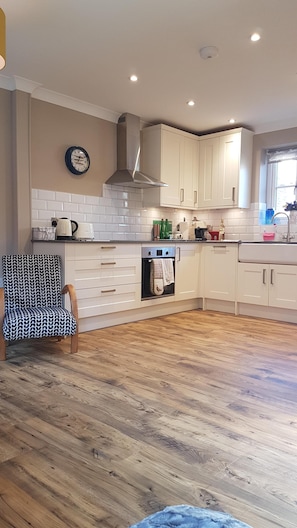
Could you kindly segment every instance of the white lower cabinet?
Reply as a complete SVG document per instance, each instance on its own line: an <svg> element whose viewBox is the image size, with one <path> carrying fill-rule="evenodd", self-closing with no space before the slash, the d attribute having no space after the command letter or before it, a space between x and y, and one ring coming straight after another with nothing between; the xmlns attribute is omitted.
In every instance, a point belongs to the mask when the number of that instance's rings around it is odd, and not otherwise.
<svg viewBox="0 0 297 528"><path fill-rule="evenodd" d="M200 266L201 246L196 243L184 243L176 246L176 257L175 264L176 268L175 283L175 299L176 301L192 299L199 297L199 280Z"/></svg>
<svg viewBox="0 0 297 528"><path fill-rule="evenodd" d="M238 248L237 244L212 243L204 244L203 250L204 286L203 298L212 299L227 301L235 301L236 297L236 278L238 254Z"/></svg>
<svg viewBox="0 0 297 528"><path fill-rule="evenodd" d="M84 243L58 243L34 243L34 252L57 254L62 258L64 274L63 282L74 284L76 291L78 303L79 319L81 319L138 308L141 303L141 249L139 244L116 244L100 242Z"/></svg>
<svg viewBox="0 0 297 528"><path fill-rule="evenodd" d="M246 263L238 263L237 296L238 302L279 308L292 309L297 309L297 266L293 265L281 265Z"/></svg>

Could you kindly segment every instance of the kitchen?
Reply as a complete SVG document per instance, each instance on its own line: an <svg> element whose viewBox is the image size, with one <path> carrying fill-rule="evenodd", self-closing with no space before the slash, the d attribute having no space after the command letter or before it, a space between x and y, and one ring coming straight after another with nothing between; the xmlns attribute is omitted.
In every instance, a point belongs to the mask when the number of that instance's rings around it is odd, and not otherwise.
<svg viewBox="0 0 297 528"><path fill-rule="evenodd" d="M270 117L270 109L266 114L263 123L254 127L253 142L252 175L250 204L248 208L202 209L189 209L180 207L144 206L145 190L120 187L115 187L105 183L116 169L117 161L117 140L116 135L118 118L122 113L127 111L141 117L141 128L156 124L146 114L146 105L138 106L135 85L132 98L136 100L134 108L130 102L119 103L117 97L114 97L115 105L111 110L105 110L111 107L104 103L99 93L97 104L84 102L78 95L81 86L77 87L78 93L74 89L75 81L72 80L73 90L68 96L49 80L45 80L26 72L23 67L14 71L4 70L0 77L1 86L0 91L0 109L1 113L0 130L0 147L3 170L1 177L2 185L2 190L0 198L0 210L1 254L13 252L32 252L31 236L33 227L44 226L49 226L52 217L60 218L65 216L74 220L79 223L90 222L94 225L95 240L103 241L116 240L121 242L121 249L131 245L132 249L139 249L143 242L148 246L152 241L152 225L154 219L168 218L175 227L185 219L190 224L194 216L218 229L223 217L226 231L226 239L235 241L227 244L233 252L238 250L237 240L254 241L262 240L265 225L260 221L266 209L266 198L265 187L263 183L263 150L269 148L285 145L295 144L297 136L297 119L294 123L294 111L286 112L281 101L279 105L273 104L274 108L279 108L279 116ZM89 372L94 368L97 353L102 361L101 369L110 362L110 370L105 372L110 387L115 376L117 357L117 349L112 347L113 340L118 343L117 347L124 354L125 347L121 347L121 341L123 337L119 332L119 327L112 328L102 328L102 341L92 333L82 333L82 347L86 354L91 358L87 368ZM204 124L202 117L198 125L199 113L189 117L189 108L183 109L182 113L186 113L186 118L182 127L183 120L177 117L175 122L168 117L163 119L159 116L163 116L163 109L159 107L158 121L168 126L200 134L206 132L211 134L216 127L223 129L230 129L226 114L223 120L222 113L218 121L212 121ZM72 145L79 145L86 149L90 156L91 163L90 168L83 176L76 176L71 174L65 165L65 151ZM189 328L185 316L181 315L183 323L180 327L178 315L173 314L164 316L169 319L162 319L164 326L162 330L162 347L165 343L167 334L174 336L174 331L183 333L191 344L193 336ZM11 360L15 373L11 375L18 387L20 402L23 384L18 377L17 366L17 352L23 358L29 358L30 367L18 367L25 370L27 376L38 367L34 367L34 354L29 347L22 350L17 346ZM214 315L212 319L201 319L201 336L206 342L211 340L207 336L216 337L215 344L219 343L217 337L220 332L223 336L223 323ZM127 501L131 506L129 514L125 510L124 517L127 526L129 521L134 523L139 516L157 509L159 504L169 499L165 492L162 498L158 504L157 498L144 508L138 507L133 510L133 499ZM237 323L232 316L236 311L237 298L231 301L219 299L214 309L219 307L225 310L226 324L235 329L244 319L237 318ZM147 319L145 327L140 321L138 326L145 334L146 341L140 341L139 350L146 350L150 354L148 345L149 335L153 335L157 344L156 320L151 319L151 323ZM200 292L199 297L174 301L182 303L189 307L193 306L197 307L197 298L199 307L213 308L208 298ZM240 490L238 494L240 507L226 497L219 506L235 513L240 517L240 509L245 507L245 501L240 499ZM198 64L204 69L204 75L212 69L214 64L219 65L220 57L224 56L224 48L220 40L219 46L220 56ZM265 512L267 516L264 521L260 514L251 524L265 528L271 528L276 522L272 514ZM261 349L260 328L263 328L263 335L269 332L274 323L261 327L260 318L268 311L265 307L258 311L259 319L254 322L254 327L259 329L259 340L256 345ZM43 366L40 367L40 380L51 371L54 377L54 361L59 361L55 355L50 360L45 358L50 354L45 344L45 350L42 361L47 362L47 373L42 374ZM209 40L200 27L201 35L196 53L199 62L199 46L218 43ZM70 251L74 251L77 246L89 248L91 243L80 244L76 243L72 245L58 243L62 251L67 251L70 246ZM283 512L280 524L289 527L294 526L294 511L290 505L289 521L284 525L285 513ZM134 380L135 386L140 386L137 398L140 398L146 380L137 380L136 367L134 367ZM179 497L194 500L195 494L180 493L176 490L172 495L177 503ZM170 387L166 385L166 376L160 378L160 384L165 390L161 393L155 388L157 394L164 398L166 390L170 391ZM154 301L149 300L150 305L146 309L150 317L158 315ZM266 17L273 17L273 9L267 8L261 20L261 25L265 26ZM189 312L189 320L195 329L199 328L199 323L194 316L194 311ZM219 111L210 93L212 112L207 108L209 115L218 114ZM285 342L285 329L290 327L276 323L275 329L279 330ZM288 19L294 20L293 13L295 8L292 3L288 1ZM37 435L36 445L42 450L43 434L39 431ZM105 497L104 507L115 515L116 506L107 506L109 497ZM212 1L212 14L217 20L221 19L217 12L218 6ZM292 342L288 346L290 353L290 361L291 371L294 371ZM129 333L132 337L132 343L137 342L137 332L129 326ZM119 374L120 378L125 379L126 374L126 367L123 361ZM250 322L248 328L250 334L240 333L242 339L249 339L253 329ZM205 505L209 499L208 506L214 504L214 498L205 493ZM128 353L129 345L125 340L128 361L133 363L133 353ZM277 225L279 238L285 231L287 226ZM297 237L297 225L292 221L291 226L291 233ZM32 378L32 385L35 395L43 392L38 385L34 386ZM292 36L291 24L286 24L286 37ZM258 111L250 108L247 103L247 110L254 119ZM160 20L169 31L168 23L164 13ZM146 373L146 368L139 355L136 359ZM81 367L83 363L82 351L76 360ZM9 14L9 2L3 2L2 7ZM252 435L247 449L250 456L252 453ZM281 413L278 422L280 430L286 427L282 422ZM150 381L154 387L154 372L150 369ZM200 253L205 244L194 243ZM13 398L8 382L6 386L9 396L9 400ZM248 125L248 119L239 117L239 122ZM249 371L250 379L256 379L257 373ZM240 356L235 354L237 369L240 364ZM167 361L164 357L162 368L166 373ZM99 383L103 394L105 389L100 383L100 374L95 383ZM219 367L215 376L217 385L219 385ZM103 316L107 324L111 317L108 313ZM228 380L233 382L231 364ZM158 354L154 352L153 357L156 364L158 363ZM261 383L268 389L268 381L261 379ZM273 82L270 78L267 84L272 91ZM208 482L205 486L205 490L212 488L212 483ZM100 457L100 453L95 449L93 458ZM102 527L108 526L108 519L101 522ZM182 89L181 85L175 76L174 83ZM207 363L204 368L215 375ZM68 379L69 386L67 390L71 393L70 373ZM211 320L216 321L217 327L211 327ZM208 312L199 311L203 317L207 317ZM50 374L46 382L50 388L51 382ZM160 89L160 99L164 104L164 97ZM163 308L158 308L162 317L165 313ZM195 358L191 357L191 363L195 369ZM51 403L54 409L56 399L52 397ZM236 408L236 401L231 401L230 406ZM238 379L242 381L244 376L238 372ZM193 375L191 382L195 391L195 381ZM166 488L165 480L158 489ZM227 350L229 340L225 339L224 343ZM255 3L253 12L257 13L258 7ZM247 353L253 355L253 345ZM153 2L155 9L162 9L157 4ZM282 372L285 378L285 368L282 363ZM191 416L188 427L191 435ZM174 489L173 481L170 477L170 486ZM100 81L95 88L100 92ZM170 241L175 246L179 246L177 241ZM88 334L94 339L93 344L88 338ZM263 408L263 415L268 412L268 408ZM251 21L248 15L243 7L247 20ZM124 89L118 88L118 92L126 93ZM59 379L63 380L62 370L59 374ZM38 427L34 416L33 420L37 431ZM144 14L149 16L147 5ZM248 510L251 515L252 507L250 503ZM265 105L262 97L261 102L264 111ZM235 2L228 2L233 9ZM203 344L201 339L199 345L202 351ZM187 378L186 365L183 374ZM126 75L120 67L121 76ZM145 97L149 101L151 92ZM22 419L26 421L25 410ZM240 459L243 451L237 453ZM81 521L83 526L84 515L82 514ZM107 6L103 1L102 5L107 10ZM134 310L139 311L139 303ZM182 349L182 339L178 345ZM172 383L174 383L174 375L172 371ZM115 23L119 24L120 15ZM223 347L218 349L224 354ZM90 526L93 521L88 517ZM132 1L130 7L136 7ZM220 360L216 357L216 366ZM207 396L211 400L211 391ZM60 424L64 428L62 417ZM86 429L93 427L89 423ZM63 63L58 66L63 70ZM183 77L178 70L178 77ZM150 2L149 11L153 9ZM219 391L216 395L219 402ZM87 488L87 477L84 484ZM114 516L113 525L117 522ZM140 431L144 423L140 423ZM289 466L287 466L287 474L289 474ZM238 482L242 478L239 473ZM70 360L67 367L71 368ZM174 417L173 405L171 412ZM7 69L10 63L7 59ZM156 96L150 99L158 100ZM162 353L160 348L159 353L161 358ZM268 451L271 446L268 441ZM294 309L287 312L294 313ZM75 377L75 384L79 383ZM120 384L120 380L113 383ZM112 400L116 408L116 401ZM226 99L223 104L226 108ZM210 356L210 365L213 360ZM231 76L233 84L235 79ZM231 302L232 309L230 314L230 307ZM232 28L235 23L233 18ZM185 248L185 243L180 247ZM286 350L281 350L285 355ZM110 354L108 359L107 349ZM255 14L253 20L257 20ZM140 27L146 27L144 23ZM172 42L168 36L168 42ZM183 62L179 56L181 65ZM197 288L202 287L198 283ZM168 328L164 329L168 322ZM250 520L246 517L246 523ZM254 47L253 58L255 59ZM150 330L146 333L145 328ZM190 2L192 8L194 3ZM137 302L141 302L140 297ZM247 383L247 393L249 388ZM249 4L248 11L251 9ZM82 413L86 411L81 409Z"/></svg>

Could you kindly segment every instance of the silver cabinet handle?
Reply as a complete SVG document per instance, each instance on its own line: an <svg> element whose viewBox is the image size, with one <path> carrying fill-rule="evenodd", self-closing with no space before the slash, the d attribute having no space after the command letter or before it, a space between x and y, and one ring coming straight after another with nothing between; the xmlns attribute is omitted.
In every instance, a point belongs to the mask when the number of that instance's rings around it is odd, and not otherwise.
<svg viewBox="0 0 297 528"><path fill-rule="evenodd" d="M271 269L270 278L270 282L272 286L274 284L273 279L273 277L274 269Z"/></svg>
<svg viewBox="0 0 297 528"><path fill-rule="evenodd" d="M102 261L101 266L110 265L114 265L117 263L115 262L103 262Z"/></svg>
<svg viewBox="0 0 297 528"><path fill-rule="evenodd" d="M264 268L262 273L263 273L262 277L262 281L265 286L266 284L266 269Z"/></svg>
<svg viewBox="0 0 297 528"><path fill-rule="evenodd" d="M116 246L101 246L101 250L102 248L103 250L106 249L116 249Z"/></svg>
<svg viewBox="0 0 297 528"><path fill-rule="evenodd" d="M101 293L111 293L116 292L116 289L111 289L107 290L101 290Z"/></svg>
<svg viewBox="0 0 297 528"><path fill-rule="evenodd" d="M180 191L180 201L183 202L184 200L184 188L181 188Z"/></svg>
<svg viewBox="0 0 297 528"><path fill-rule="evenodd" d="M197 203L198 201L198 193L196 189L194 192L194 203Z"/></svg>
<svg viewBox="0 0 297 528"><path fill-rule="evenodd" d="M180 246L177 246L178 253L178 257L177 261L179 262L181 259L181 250Z"/></svg>
<svg viewBox="0 0 297 528"><path fill-rule="evenodd" d="M235 187L232 187L232 200L234 203L235 199Z"/></svg>

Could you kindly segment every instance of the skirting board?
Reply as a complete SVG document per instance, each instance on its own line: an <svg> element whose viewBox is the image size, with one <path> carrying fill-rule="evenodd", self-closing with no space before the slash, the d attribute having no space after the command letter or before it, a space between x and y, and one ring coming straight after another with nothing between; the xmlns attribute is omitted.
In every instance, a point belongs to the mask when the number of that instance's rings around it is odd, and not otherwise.
<svg viewBox="0 0 297 528"><path fill-rule="evenodd" d="M139 309L113 313L100 316L91 317L79 320L79 332L85 332L93 330L137 321L175 313L197 309L202 309L202 299L192 299L185 301L169 302L165 304L156 304Z"/></svg>
<svg viewBox="0 0 297 528"><path fill-rule="evenodd" d="M242 315L255 317L269 319L278 321L292 323L297 324L297 314L296 310L293 310L277 308L264 306L254 305L246 303L237 303L237 311L238 315Z"/></svg>

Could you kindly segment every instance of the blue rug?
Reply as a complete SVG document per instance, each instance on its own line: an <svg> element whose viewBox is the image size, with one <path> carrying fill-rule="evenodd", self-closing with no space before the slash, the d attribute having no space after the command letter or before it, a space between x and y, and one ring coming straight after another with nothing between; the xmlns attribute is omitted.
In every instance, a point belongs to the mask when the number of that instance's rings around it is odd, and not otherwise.
<svg viewBox="0 0 297 528"><path fill-rule="evenodd" d="M194 507L186 505L181 505L177 506L169 506L162 511L154 514L133 525L129 528L190 528L251 528L250 526L237 520L225 513L204 509Z"/></svg>

